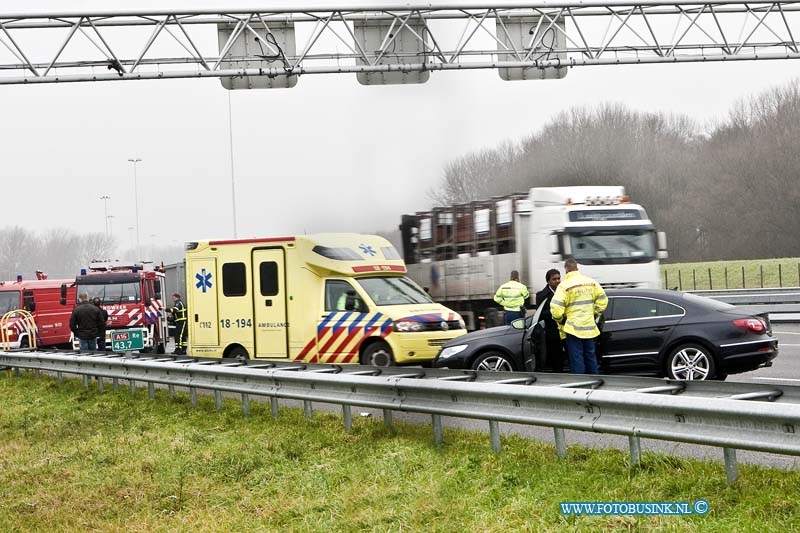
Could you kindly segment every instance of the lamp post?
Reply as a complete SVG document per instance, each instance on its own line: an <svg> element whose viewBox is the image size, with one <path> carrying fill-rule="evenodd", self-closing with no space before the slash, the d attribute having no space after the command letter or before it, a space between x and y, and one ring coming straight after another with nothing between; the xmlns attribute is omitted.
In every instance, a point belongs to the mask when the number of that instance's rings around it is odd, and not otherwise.
<svg viewBox="0 0 800 533"><path fill-rule="evenodd" d="M132 249L134 246L134 241L133 232L136 228L132 226L128 226L130 245Z"/></svg>
<svg viewBox="0 0 800 533"><path fill-rule="evenodd" d="M228 97L229 127L230 157L231 177L232 204L233 226L233 234L234 238L238 238L237 226L236 203L236 193L235 184L234 163L233 144L232 127L231 95L232 91L228 91Z"/></svg>
<svg viewBox="0 0 800 533"><path fill-rule="evenodd" d="M112 199L108 195L104 195L99 198L104 202L105 230L106 236L110 235L109 234L109 228L108 217L109 219L108 210L108 200Z"/></svg>
<svg viewBox="0 0 800 533"><path fill-rule="evenodd" d="M136 243L136 248L137 260L141 259L140 241L139 232L140 223L139 222L138 199L138 191L137 168L137 163L143 161L139 158L129 158L128 161L133 163L134 175L135 208L135 215Z"/></svg>
<svg viewBox="0 0 800 533"><path fill-rule="evenodd" d="M115 218L114 215L107 215L106 218L107 226L108 236L111 237L113 236L112 223L112 219Z"/></svg>

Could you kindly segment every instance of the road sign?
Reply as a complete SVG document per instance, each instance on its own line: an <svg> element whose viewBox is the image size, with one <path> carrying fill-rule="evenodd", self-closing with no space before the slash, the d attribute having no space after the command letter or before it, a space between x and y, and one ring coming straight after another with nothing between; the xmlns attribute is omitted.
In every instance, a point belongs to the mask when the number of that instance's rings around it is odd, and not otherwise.
<svg viewBox="0 0 800 533"><path fill-rule="evenodd" d="M141 329L128 329L124 330L110 330L110 336L112 344L112 350L116 352L122 352L127 351L140 350L144 348L144 331Z"/></svg>

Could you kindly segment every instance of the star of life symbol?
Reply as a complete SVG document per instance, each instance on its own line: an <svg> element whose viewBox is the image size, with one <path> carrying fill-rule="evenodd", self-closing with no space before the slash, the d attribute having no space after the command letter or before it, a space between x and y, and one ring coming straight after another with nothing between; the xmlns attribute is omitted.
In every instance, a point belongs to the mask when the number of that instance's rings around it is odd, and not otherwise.
<svg viewBox="0 0 800 533"><path fill-rule="evenodd" d="M374 256L378 254L377 253L371 245L368 245L362 244L360 245L359 246L360 250L366 255Z"/></svg>
<svg viewBox="0 0 800 533"><path fill-rule="evenodd" d="M202 293L206 293L208 289L212 287L212 282L210 281L212 277L212 273L207 273L205 268L203 268L200 273L196 273L195 276L197 280L196 287L202 289Z"/></svg>

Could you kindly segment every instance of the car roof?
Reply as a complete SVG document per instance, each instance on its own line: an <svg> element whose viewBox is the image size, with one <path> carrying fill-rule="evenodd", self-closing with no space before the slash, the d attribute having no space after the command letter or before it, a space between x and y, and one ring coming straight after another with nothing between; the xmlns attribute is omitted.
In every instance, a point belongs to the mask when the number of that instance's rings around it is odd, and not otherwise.
<svg viewBox="0 0 800 533"><path fill-rule="evenodd" d="M656 289L609 289L605 291L608 296L635 296L657 298L667 300L681 299L683 296L683 292L670 290Z"/></svg>

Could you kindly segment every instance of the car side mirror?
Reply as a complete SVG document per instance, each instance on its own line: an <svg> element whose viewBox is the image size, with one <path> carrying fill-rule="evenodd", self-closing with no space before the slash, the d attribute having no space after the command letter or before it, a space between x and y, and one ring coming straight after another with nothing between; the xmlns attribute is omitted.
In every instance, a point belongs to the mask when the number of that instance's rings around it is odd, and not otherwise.
<svg viewBox="0 0 800 533"><path fill-rule="evenodd" d="M520 330L524 330L525 328L525 319L523 318L519 318L514 320L513 320L510 325L515 329Z"/></svg>
<svg viewBox="0 0 800 533"><path fill-rule="evenodd" d="M60 288L60 305L66 305L67 303L67 286L66 284L62 284Z"/></svg>

